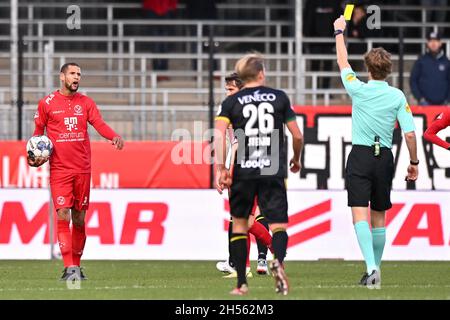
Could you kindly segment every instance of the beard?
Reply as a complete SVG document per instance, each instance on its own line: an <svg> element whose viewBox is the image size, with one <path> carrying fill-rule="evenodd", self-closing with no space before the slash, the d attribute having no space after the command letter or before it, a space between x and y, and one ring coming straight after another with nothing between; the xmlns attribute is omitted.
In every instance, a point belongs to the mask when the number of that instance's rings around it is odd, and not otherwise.
<svg viewBox="0 0 450 320"><path fill-rule="evenodd" d="M71 84L66 82L65 81L65 86L69 91L73 93L77 91L79 86L77 82L76 84L72 83Z"/></svg>

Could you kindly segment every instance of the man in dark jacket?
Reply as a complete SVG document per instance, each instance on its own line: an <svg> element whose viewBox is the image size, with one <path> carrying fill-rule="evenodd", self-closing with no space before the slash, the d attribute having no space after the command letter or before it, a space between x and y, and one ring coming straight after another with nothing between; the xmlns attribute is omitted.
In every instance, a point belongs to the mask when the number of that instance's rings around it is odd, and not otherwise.
<svg viewBox="0 0 450 320"><path fill-rule="evenodd" d="M413 94L421 106L422 105L446 105L450 100L450 62L443 51L439 33L435 32L431 32L428 36L427 49L427 53L420 57L413 66L410 79L410 86Z"/></svg>

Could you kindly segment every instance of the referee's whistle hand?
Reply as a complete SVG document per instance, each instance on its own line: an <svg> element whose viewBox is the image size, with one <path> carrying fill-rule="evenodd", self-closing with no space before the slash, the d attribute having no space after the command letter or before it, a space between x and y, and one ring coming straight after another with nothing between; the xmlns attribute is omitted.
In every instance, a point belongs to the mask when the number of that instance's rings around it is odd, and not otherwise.
<svg viewBox="0 0 450 320"><path fill-rule="evenodd" d="M292 173L296 173L300 171L302 167L299 161L294 160L296 159L291 159L290 162L290 170Z"/></svg>
<svg viewBox="0 0 450 320"><path fill-rule="evenodd" d="M405 179L407 181L416 181L418 177L418 166L416 165L409 165L407 171L408 174Z"/></svg>

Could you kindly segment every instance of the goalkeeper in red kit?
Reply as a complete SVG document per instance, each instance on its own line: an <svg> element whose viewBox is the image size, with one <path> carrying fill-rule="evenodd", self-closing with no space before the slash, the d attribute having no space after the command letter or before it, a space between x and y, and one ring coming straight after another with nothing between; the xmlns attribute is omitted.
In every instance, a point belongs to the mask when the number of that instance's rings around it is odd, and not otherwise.
<svg viewBox="0 0 450 320"><path fill-rule="evenodd" d="M89 205L91 166L91 153L88 132L88 122L92 125L100 135L112 142L116 149L121 150L124 145L122 138L104 122L94 101L90 98L77 92L81 78L81 70L79 65L75 63L66 63L61 68L60 75L61 87L38 102L38 108L34 118L35 122L35 130L33 135L43 135L44 131L53 144L53 151L49 159L50 163L50 185L53 203L57 212L57 236L65 268L61 280L68 280L74 273L81 281L86 279L80 267L80 261L84 248L86 239L85 226L85 215ZM47 161L48 159L29 157L27 162L31 166L38 167ZM72 229L69 228L72 219Z"/></svg>
<svg viewBox="0 0 450 320"><path fill-rule="evenodd" d="M450 126L450 113L449 109L446 109L445 112L441 113L427 129L424 134L424 138L428 141L448 150L450 150L450 143L439 138L437 135L438 132Z"/></svg>

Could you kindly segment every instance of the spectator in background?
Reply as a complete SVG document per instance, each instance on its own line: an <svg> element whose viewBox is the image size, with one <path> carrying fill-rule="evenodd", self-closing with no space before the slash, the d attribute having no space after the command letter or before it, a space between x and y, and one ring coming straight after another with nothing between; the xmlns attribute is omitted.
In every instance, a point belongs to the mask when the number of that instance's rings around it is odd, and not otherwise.
<svg viewBox="0 0 450 320"><path fill-rule="evenodd" d="M427 35L427 53L420 57L415 63L411 72L410 83L411 90L414 96L420 105L441 105L448 104L450 96L450 62L443 51L439 33L433 31Z"/></svg>
<svg viewBox="0 0 450 320"><path fill-rule="evenodd" d="M326 37L332 40L333 30L325 26L331 25L341 12L340 1L332 0L307 0L305 5L304 30L304 36L309 37ZM310 54L330 54L334 49L334 44L330 42L328 43L311 43L306 47ZM311 63L311 71L332 71L333 60L314 59ZM318 88L330 88L330 77L319 77Z"/></svg>
<svg viewBox="0 0 450 320"><path fill-rule="evenodd" d="M169 19L173 18L173 14L177 7L178 0L142 0L142 4L144 12L145 18L156 19ZM148 35L153 36L169 36L168 27L163 25L149 25L148 31ZM153 53L167 53L169 50L169 46L168 42L161 41L151 43L150 48ZM153 70L158 70L163 71L168 70L168 59L154 59L152 63L153 65ZM160 75L162 76L158 76L158 80L168 80L168 76L164 76Z"/></svg>

